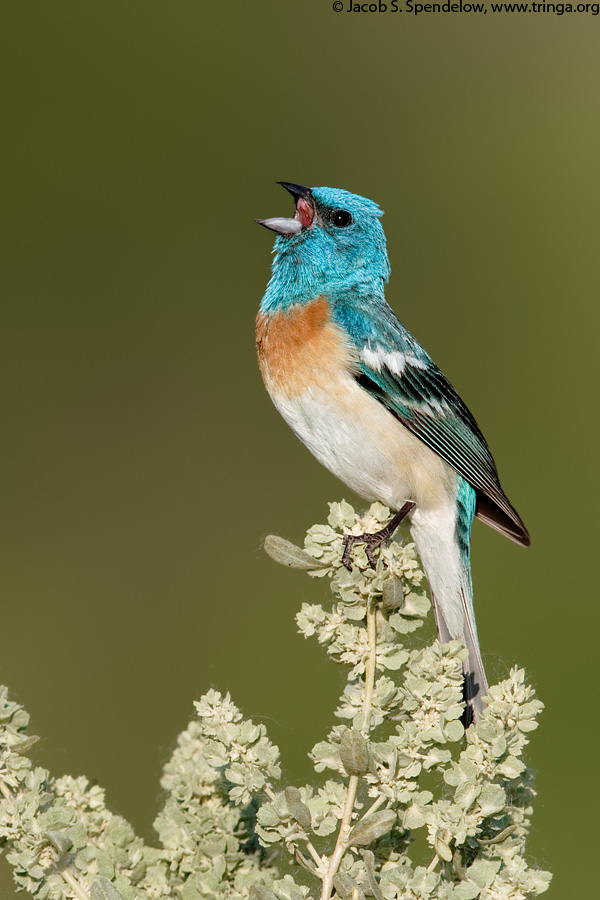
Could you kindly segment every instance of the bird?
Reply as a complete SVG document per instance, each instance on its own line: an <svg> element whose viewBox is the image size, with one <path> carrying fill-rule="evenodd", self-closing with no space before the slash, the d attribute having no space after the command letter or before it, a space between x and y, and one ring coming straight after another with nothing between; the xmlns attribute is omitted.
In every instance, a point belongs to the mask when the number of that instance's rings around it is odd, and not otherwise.
<svg viewBox="0 0 600 900"><path fill-rule="evenodd" d="M405 516L428 581L440 641L463 640L469 654L463 666L466 725L481 718L488 686L475 623L470 560L471 529L475 517L524 547L530 544L529 532L502 489L493 457L476 421L453 387L413 335L402 325L384 297L390 269L380 208L374 201L342 189L277 182L295 198L295 215L255 220L275 234L271 275L256 318L256 347L261 374L274 405L298 437L325 467L365 500L382 502L396 513L387 526L377 533L346 537L343 563L351 568L351 550L355 543L364 542L369 560L374 563L374 550L389 539Z"/></svg>

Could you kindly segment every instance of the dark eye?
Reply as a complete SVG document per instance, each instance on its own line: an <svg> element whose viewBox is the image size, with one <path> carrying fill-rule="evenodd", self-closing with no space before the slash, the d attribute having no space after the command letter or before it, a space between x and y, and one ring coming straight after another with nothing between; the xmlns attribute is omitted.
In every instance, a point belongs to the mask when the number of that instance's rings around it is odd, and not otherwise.
<svg viewBox="0 0 600 900"><path fill-rule="evenodd" d="M338 227L346 227L353 223L352 217L350 213L343 209L339 208L332 211L331 216L331 220L334 225Z"/></svg>

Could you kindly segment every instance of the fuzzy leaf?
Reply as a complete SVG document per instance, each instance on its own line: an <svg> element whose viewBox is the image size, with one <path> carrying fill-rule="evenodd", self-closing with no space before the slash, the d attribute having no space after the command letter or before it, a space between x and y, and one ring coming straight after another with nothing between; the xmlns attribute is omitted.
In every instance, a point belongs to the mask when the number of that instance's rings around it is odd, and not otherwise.
<svg viewBox="0 0 600 900"><path fill-rule="evenodd" d="M368 765L368 745L366 740L361 733L353 729L346 729L341 739L340 746L340 757L343 765L346 771L349 775L362 775L367 771Z"/></svg>
<svg viewBox="0 0 600 900"><path fill-rule="evenodd" d="M498 767L499 773L509 779L514 779L524 772L526 767L522 761L511 755L509 755Z"/></svg>
<svg viewBox="0 0 600 900"><path fill-rule="evenodd" d="M336 891L343 900L352 900L355 891L357 891L357 885L347 874L339 873L333 878L333 884Z"/></svg>
<svg viewBox="0 0 600 900"><path fill-rule="evenodd" d="M249 894L251 900L276 900L275 894L262 883L256 883L251 886Z"/></svg>
<svg viewBox="0 0 600 900"><path fill-rule="evenodd" d="M452 900L474 900L480 895L480 888L475 884L467 882L462 882L453 887L451 895Z"/></svg>
<svg viewBox="0 0 600 900"><path fill-rule="evenodd" d="M309 830L311 826L311 814L307 805L302 802L300 792L296 787L286 787L284 792L285 798L289 811L292 816L305 831Z"/></svg>
<svg viewBox="0 0 600 900"><path fill-rule="evenodd" d="M374 813L356 824L350 833L348 841L350 846L367 846L391 830L397 818L396 813L391 810L383 810Z"/></svg>
<svg viewBox="0 0 600 900"><path fill-rule="evenodd" d="M389 577L384 582L382 592L382 604L384 609L388 611L400 608L404 602L404 591L402 579L395 577Z"/></svg>
<svg viewBox="0 0 600 900"><path fill-rule="evenodd" d="M288 567L307 570L314 569L319 567L319 562L302 549L287 540L276 535L268 535L265 539L264 544L264 548L267 554L275 561L283 565Z"/></svg>
<svg viewBox="0 0 600 900"><path fill-rule="evenodd" d="M467 877L473 881L482 889L490 887L501 865L501 859L496 859L490 860L482 859L474 862L467 870Z"/></svg>
<svg viewBox="0 0 600 900"><path fill-rule="evenodd" d="M506 797L504 789L498 785L490 784L483 788L478 800L482 815L488 817L499 812L503 811L506 801Z"/></svg>
<svg viewBox="0 0 600 900"><path fill-rule="evenodd" d="M90 900L123 900L123 896L114 886L109 880L103 877L97 877L92 884L90 895Z"/></svg>
<svg viewBox="0 0 600 900"><path fill-rule="evenodd" d="M438 833L435 838L434 845L435 850L439 857L447 862L451 861L453 857L452 850L442 835Z"/></svg>
<svg viewBox="0 0 600 900"><path fill-rule="evenodd" d="M44 833L44 836L58 853L61 858L73 845L72 839L64 832L51 830Z"/></svg>

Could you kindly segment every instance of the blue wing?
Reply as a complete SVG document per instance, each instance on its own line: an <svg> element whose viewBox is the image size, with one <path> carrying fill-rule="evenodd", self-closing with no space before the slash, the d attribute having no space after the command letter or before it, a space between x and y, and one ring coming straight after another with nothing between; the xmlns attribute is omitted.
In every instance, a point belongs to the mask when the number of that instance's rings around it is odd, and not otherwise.
<svg viewBox="0 0 600 900"><path fill-rule="evenodd" d="M380 402L413 433L450 465L477 491L477 516L518 543L528 545L531 540L522 521L502 490L494 461L486 442L475 420L452 386L414 337L402 326L383 298L372 298L367 307L363 298L352 302L346 297L342 305L333 304L332 316L350 336L357 350L358 362L355 378L363 388Z"/></svg>

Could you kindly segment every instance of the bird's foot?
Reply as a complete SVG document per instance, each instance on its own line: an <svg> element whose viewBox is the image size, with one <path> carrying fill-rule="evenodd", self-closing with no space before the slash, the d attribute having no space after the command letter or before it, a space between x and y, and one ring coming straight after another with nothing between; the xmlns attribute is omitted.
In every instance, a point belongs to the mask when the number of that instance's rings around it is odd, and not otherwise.
<svg viewBox="0 0 600 900"><path fill-rule="evenodd" d="M352 569L351 554L353 549L356 544L361 543L365 544L365 552L370 565L374 570L376 566L376 560L373 554L375 549L385 543L388 538L384 533L385 529L374 533L366 533L359 535L346 534L343 541L344 545L344 552L342 558L342 563L350 572Z"/></svg>
<svg viewBox="0 0 600 900"><path fill-rule="evenodd" d="M371 567L375 569L376 561L373 551L385 544L393 535L402 521L415 505L413 501L407 501L384 528L374 533L364 533L360 535L346 534L343 539L344 551L342 558L342 563L350 572L352 569L351 554L354 547L357 543L363 543L368 561Z"/></svg>

